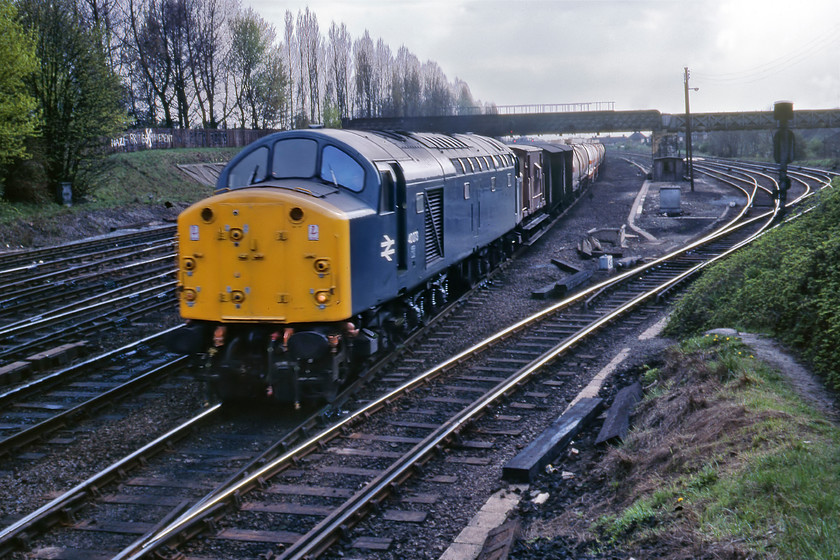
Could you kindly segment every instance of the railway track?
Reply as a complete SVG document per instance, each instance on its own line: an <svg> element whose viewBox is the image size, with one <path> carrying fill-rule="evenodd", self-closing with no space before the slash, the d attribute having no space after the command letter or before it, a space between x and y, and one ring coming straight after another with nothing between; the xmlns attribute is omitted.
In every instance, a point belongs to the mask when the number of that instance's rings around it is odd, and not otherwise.
<svg viewBox="0 0 840 560"><path fill-rule="evenodd" d="M168 354L161 341L177 327L61 369L49 375L0 394L0 453L7 465L15 459L15 455L35 444L50 444L46 437L60 430L72 428L69 438L58 438L59 445L66 445L81 428L80 423L84 421L107 422L101 416L110 412L121 400L134 400L129 406L142 406L142 399L147 396L144 391L159 384L185 368L187 361L184 357ZM181 379L179 384L185 383L187 379Z"/></svg>
<svg viewBox="0 0 840 560"><path fill-rule="evenodd" d="M382 373L377 386L392 384L391 392L341 396L334 406L320 411L190 505L181 502L153 524L124 528L132 542L120 550L111 548L105 557L140 558L177 544L190 556L216 557L220 545L231 558L271 553L286 558L309 557L352 535L352 526L370 513L364 524L367 552L392 544L387 536L399 525L424 523L432 503L450 499L430 491L454 484L446 466L454 464L488 468L500 454L509 453L528 429L511 429L525 411L545 409L547 417L572 400L580 387L586 383L587 370L599 366L597 336L616 336L616 331L633 330L660 310L662 302L711 261L741 247L773 223L774 212L759 212L748 203L741 216L722 227L718 233L678 252L608 280L501 331L443 361L436 360L442 340L431 333L410 347L411 354ZM474 321L482 306L481 295L493 290L492 283L435 327L442 338ZM45 523L46 511L39 512L27 526L26 519L0 533L0 546L12 547ZM84 541L61 541L52 534L44 541L32 541L37 557L58 553L72 558ZM97 523L68 520L79 531L95 532ZM202 541L189 538L209 530L213 536ZM74 489L83 494L101 493L104 487L97 482L97 492ZM67 508L53 503L53 514ZM745 188L745 196L754 197L756 192Z"/></svg>
<svg viewBox="0 0 840 560"><path fill-rule="evenodd" d="M75 264L100 260L138 248L170 241L174 238L175 226L168 225L143 229L128 233L84 240L45 248L16 251L0 252L0 279L6 282L31 276L34 271L41 273L65 269Z"/></svg>

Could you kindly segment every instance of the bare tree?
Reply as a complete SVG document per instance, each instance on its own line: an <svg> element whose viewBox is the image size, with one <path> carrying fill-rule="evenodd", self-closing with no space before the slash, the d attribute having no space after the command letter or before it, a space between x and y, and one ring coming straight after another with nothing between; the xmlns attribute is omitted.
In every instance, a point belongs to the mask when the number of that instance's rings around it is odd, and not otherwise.
<svg viewBox="0 0 840 560"><path fill-rule="evenodd" d="M293 125L296 108L294 64L296 51L297 53L294 17L290 10L285 11L285 22L283 52L285 57L287 98L287 117L286 124L290 129Z"/></svg>
<svg viewBox="0 0 840 560"><path fill-rule="evenodd" d="M220 86L224 81L224 61L230 48L229 22L238 6L234 0L192 0L193 24L187 30L187 41L192 79L195 96L203 127L208 128L217 128L221 119L217 106L219 102Z"/></svg>
<svg viewBox="0 0 840 560"><path fill-rule="evenodd" d="M374 47L368 31L366 30L364 36L354 42L353 50L355 78L355 92L356 106L360 116L368 118L374 116L375 91L374 84Z"/></svg>
<svg viewBox="0 0 840 560"><path fill-rule="evenodd" d="M301 76L301 80L305 83L305 90L307 94L307 102L309 110L309 122L321 122L321 110L320 63L323 40L320 31L316 15L307 7L304 12L299 13L297 23L297 32L299 44Z"/></svg>
<svg viewBox="0 0 840 560"><path fill-rule="evenodd" d="M157 108L158 102L163 113L163 126L172 128L173 122L171 110L172 100L172 80L171 61L168 56L167 34L163 26L162 0L128 0L128 25L129 33L125 45L124 58L133 61L132 74L136 74L138 80L142 80L149 95L146 100L149 121L153 122L157 121Z"/></svg>
<svg viewBox="0 0 840 560"><path fill-rule="evenodd" d="M352 41L345 24L338 25L333 21L329 31L328 56L329 71L337 108L340 118L350 117L350 106L349 101L350 81L352 66Z"/></svg>
<svg viewBox="0 0 840 560"><path fill-rule="evenodd" d="M427 116L444 115L452 114L453 100L449 84L445 75L442 71L438 64L432 61L427 61L422 67L421 71L423 82L423 114Z"/></svg>
<svg viewBox="0 0 840 560"><path fill-rule="evenodd" d="M455 103L456 114L461 115L466 115L471 114L475 111L476 103L472 96L470 89L467 83L457 78L455 78L454 90L456 94Z"/></svg>
<svg viewBox="0 0 840 560"><path fill-rule="evenodd" d="M386 43L381 38L376 42L375 60L375 73L376 109L377 116L394 115L393 104L391 98L391 92L392 74L394 66L394 60L390 49Z"/></svg>
<svg viewBox="0 0 840 560"><path fill-rule="evenodd" d="M394 85L400 92L401 104L396 108L398 116L417 116L421 114L422 100L422 89L420 75L420 70L421 66L418 58L414 55L403 45L397 53L396 62L397 73L399 77L399 83Z"/></svg>

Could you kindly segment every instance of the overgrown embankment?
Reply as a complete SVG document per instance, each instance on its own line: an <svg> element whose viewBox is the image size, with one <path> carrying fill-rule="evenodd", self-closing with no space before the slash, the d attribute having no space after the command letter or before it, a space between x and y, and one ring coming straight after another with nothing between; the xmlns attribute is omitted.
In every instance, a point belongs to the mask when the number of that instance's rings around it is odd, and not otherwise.
<svg viewBox="0 0 840 560"><path fill-rule="evenodd" d="M581 559L657 558L675 560L760 558L790 560L830 560L840 556L840 429L800 399L785 374L765 365L736 335L711 335L690 338L667 352L661 362L638 372L648 391L633 417L633 428L621 445L570 456L555 465L558 473L572 472L576 478L567 481L554 474L542 478L539 489L553 495L535 519L531 519L525 538L519 542L512 558L519 560L542 558Z"/></svg>
<svg viewBox="0 0 840 560"><path fill-rule="evenodd" d="M544 476L537 484L552 497L540 509L528 504L522 512L528 526L512 557L519 560L549 557L567 559L665 558L670 559L840 559L840 427L799 396L800 384L786 369L774 369L736 335L702 334L717 327L733 327L743 332L763 332L798 352L835 388L840 387L840 186L835 179L835 188L822 191L817 209L776 229L754 244L706 271L679 303L665 332L683 340L659 359L636 372L647 391L632 420L633 428L621 445L569 455L554 465L557 473L572 473L571 480L560 480L557 474Z"/></svg>
<svg viewBox="0 0 840 560"><path fill-rule="evenodd" d="M817 195L821 200L815 210L774 230L755 243L705 272L677 306L666 332L681 337L697 334L716 327L731 327L746 331L765 333L794 349L822 375L830 387L840 390L840 253L840 183L835 178L835 188L824 190Z"/></svg>
<svg viewBox="0 0 840 560"><path fill-rule="evenodd" d="M178 169L178 165L186 164L227 162L240 148L221 148L217 149L190 149L156 150L115 154L104 160L95 180L90 186L87 199L67 207L52 203L38 205L0 201L0 244L9 249L62 243L85 237L106 233L112 229L140 224L154 220L173 219L183 207L212 194L212 188L195 181Z"/></svg>

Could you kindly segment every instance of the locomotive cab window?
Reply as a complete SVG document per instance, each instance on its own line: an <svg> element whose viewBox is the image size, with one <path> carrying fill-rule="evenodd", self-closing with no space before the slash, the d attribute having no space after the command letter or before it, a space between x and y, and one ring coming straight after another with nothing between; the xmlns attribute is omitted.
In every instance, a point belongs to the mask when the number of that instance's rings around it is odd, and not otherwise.
<svg viewBox="0 0 840 560"><path fill-rule="evenodd" d="M268 157L269 151L267 147L259 147L239 161L229 172L228 179L228 188L239 188L248 186L262 181L266 179L268 172Z"/></svg>
<svg viewBox="0 0 840 560"><path fill-rule="evenodd" d="M344 187L355 192L360 192L364 186L364 170L360 164L348 154L333 146L326 146L323 151L320 174L320 178L326 182Z"/></svg>
<svg viewBox="0 0 840 560"><path fill-rule="evenodd" d="M315 176L317 156L317 142L311 139L294 138L279 141L274 144L274 153L272 171L274 178L310 178Z"/></svg>

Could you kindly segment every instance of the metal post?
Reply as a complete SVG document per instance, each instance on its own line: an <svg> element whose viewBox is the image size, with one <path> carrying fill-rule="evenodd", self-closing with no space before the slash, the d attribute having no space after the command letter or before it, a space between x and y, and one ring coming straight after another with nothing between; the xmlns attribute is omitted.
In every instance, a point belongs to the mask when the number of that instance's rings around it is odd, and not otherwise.
<svg viewBox="0 0 840 560"><path fill-rule="evenodd" d="M779 129L774 135L774 159L779 165L779 188L776 194L779 204L779 215L784 217L787 192L790 186L790 179L787 173L787 165L794 159L795 145L794 133L788 128L788 121L793 119L793 102L777 102L774 106L774 117L779 123Z"/></svg>
<svg viewBox="0 0 840 560"><path fill-rule="evenodd" d="M691 136L691 121L689 103L689 71L688 67L684 67L684 74L685 102L686 147L687 167L691 188L691 192L694 192L693 156Z"/></svg>

